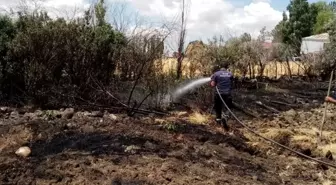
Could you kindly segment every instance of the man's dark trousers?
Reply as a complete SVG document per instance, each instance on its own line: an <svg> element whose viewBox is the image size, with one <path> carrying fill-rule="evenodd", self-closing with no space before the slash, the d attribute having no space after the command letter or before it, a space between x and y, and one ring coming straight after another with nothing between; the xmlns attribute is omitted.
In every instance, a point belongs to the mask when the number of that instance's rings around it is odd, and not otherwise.
<svg viewBox="0 0 336 185"><path fill-rule="evenodd" d="M220 95L216 93L215 92L214 101L214 106L216 113L216 119L221 119L222 117L222 112L223 108L227 109L226 108L222 101L220 97L221 96L227 106L231 109L233 107L232 98L231 94L220 94Z"/></svg>

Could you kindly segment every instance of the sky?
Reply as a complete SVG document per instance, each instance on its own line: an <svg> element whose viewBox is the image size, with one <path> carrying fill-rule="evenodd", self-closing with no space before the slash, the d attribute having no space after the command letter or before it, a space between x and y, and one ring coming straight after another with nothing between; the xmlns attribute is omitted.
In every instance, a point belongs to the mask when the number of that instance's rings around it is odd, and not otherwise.
<svg viewBox="0 0 336 185"><path fill-rule="evenodd" d="M195 40L201 40L206 41L214 36L222 35L226 39L234 36L238 36L245 32L250 33L253 37L257 37L264 26L269 31L275 27L282 18L283 10L285 12L290 0L185 0L186 2L190 2L187 26L186 43ZM181 9L181 4L182 0L127 0L129 6L129 10L136 11L150 19L155 19L159 17L170 18L176 16ZM319 0L309 0L310 4ZM177 41L179 39L176 38L173 40ZM330 2L330 0L325 1Z"/></svg>
<svg viewBox="0 0 336 185"><path fill-rule="evenodd" d="M195 40L201 40L205 41L210 38L216 35L220 35L227 37L238 36L245 32L249 33L254 37L258 35L260 30L264 27L268 30L272 30L282 18L282 12L287 10L285 9L291 0L185 0L188 4L188 11L187 32L186 43ZM182 0L105 0L110 9L108 18L112 21L116 14L111 13L114 8L123 5L122 17L120 13L117 21L125 23L128 19L128 27L133 28L135 19L130 20L131 16L144 20L148 23L150 22L155 23L155 27L160 27L166 22L174 20L180 12ZM76 7L76 14L80 15L80 12L85 8L89 7L90 4L96 0L42 0L44 1L35 0L44 6L52 15L75 16L73 11ZM0 0L0 8L4 9L18 5L21 0ZM310 3L319 1L317 0L309 0ZM325 0L329 2L332 0Z"/></svg>

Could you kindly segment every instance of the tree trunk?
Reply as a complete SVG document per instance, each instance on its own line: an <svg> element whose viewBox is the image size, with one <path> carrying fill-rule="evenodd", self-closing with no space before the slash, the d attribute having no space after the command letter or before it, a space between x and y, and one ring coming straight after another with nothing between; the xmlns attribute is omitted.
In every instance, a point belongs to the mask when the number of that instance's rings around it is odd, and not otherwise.
<svg viewBox="0 0 336 185"><path fill-rule="evenodd" d="M182 14L181 19L182 17L181 24L180 36L179 40L178 49L177 68L177 79L180 79L182 75L182 69L183 53L183 48L185 40L186 27L185 22L185 1L183 0L182 9Z"/></svg>
<svg viewBox="0 0 336 185"><path fill-rule="evenodd" d="M248 69L245 68L242 72L243 74L243 75L244 80L248 72Z"/></svg>
<svg viewBox="0 0 336 185"><path fill-rule="evenodd" d="M289 61L288 57L286 57L286 61L289 75L290 78L292 78L292 75Z"/></svg>
<svg viewBox="0 0 336 185"><path fill-rule="evenodd" d="M277 75L278 77L277 73L278 75L278 70L277 66L278 62L276 60L275 63L275 68L276 72L275 70L275 76L277 80Z"/></svg>
<svg viewBox="0 0 336 185"><path fill-rule="evenodd" d="M266 65L262 64L261 60L259 63L260 70L259 68L259 77L263 77L264 73L265 66Z"/></svg>
<svg viewBox="0 0 336 185"><path fill-rule="evenodd" d="M182 75L182 62L183 58L180 54L180 56L178 56L177 63L177 79L180 79Z"/></svg>
<svg viewBox="0 0 336 185"><path fill-rule="evenodd" d="M255 73L254 66L252 64L251 67L253 78L255 78Z"/></svg>
<svg viewBox="0 0 336 185"><path fill-rule="evenodd" d="M252 77L252 67L250 61L249 63L249 72L250 80Z"/></svg>
<svg viewBox="0 0 336 185"><path fill-rule="evenodd" d="M0 85L4 85L2 83L3 80L7 78L7 63L4 59L1 61L2 74L1 73L2 77L1 75L1 81Z"/></svg>

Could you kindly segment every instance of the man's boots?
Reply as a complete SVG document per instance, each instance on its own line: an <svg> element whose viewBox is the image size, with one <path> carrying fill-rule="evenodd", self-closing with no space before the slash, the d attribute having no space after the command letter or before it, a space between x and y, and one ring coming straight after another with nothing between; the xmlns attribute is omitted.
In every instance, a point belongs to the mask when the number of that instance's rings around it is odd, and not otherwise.
<svg viewBox="0 0 336 185"><path fill-rule="evenodd" d="M216 122L219 124L227 131L229 130L229 128L227 124L227 119L225 115L224 118L220 119L216 119Z"/></svg>
<svg viewBox="0 0 336 185"><path fill-rule="evenodd" d="M230 118L226 115L224 115L222 119L222 125L227 132L229 129L227 122L228 124L228 118Z"/></svg>

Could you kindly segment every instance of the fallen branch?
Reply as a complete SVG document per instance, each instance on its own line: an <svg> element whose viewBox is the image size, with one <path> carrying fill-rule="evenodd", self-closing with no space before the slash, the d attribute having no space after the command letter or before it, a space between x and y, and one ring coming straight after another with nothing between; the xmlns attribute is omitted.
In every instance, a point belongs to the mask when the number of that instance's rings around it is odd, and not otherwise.
<svg viewBox="0 0 336 185"><path fill-rule="evenodd" d="M254 114L255 113L252 113L248 111L247 111L236 103L234 101L233 104L234 108L244 113L249 116L256 118L259 118L259 116Z"/></svg>
<svg viewBox="0 0 336 185"><path fill-rule="evenodd" d="M319 96L322 94L318 92L307 92L299 91L295 91L292 93L299 95L301 95L305 97Z"/></svg>
<svg viewBox="0 0 336 185"><path fill-rule="evenodd" d="M140 103L137 107L136 109L135 106L130 110L129 114L132 116L137 112L134 112L134 110L139 109L141 106L150 95L152 95L153 92L152 91L148 94L147 95Z"/></svg>
<svg viewBox="0 0 336 185"><path fill-rule="evenodd" d="M261 107L266 109L272 112L276 113L280 113L280 111L272 107L270 107L266 105L259 101L254 102Z"/></svg>
<svg viewBox="0 0 336 185"><path fill-rule="evenodd" d="M100 90L104 92L113 99L117 101L125 110L129 111L131 110L133 112L140 113L145 114L143 113L149 114L151 113L161 115L169 115L169 113L160 112L151 110L147 110L133 107L130 107L121 101L117 98L111 93L102 86L101 84L91 77L92 79L100 89Z"/></svg>
<svg viewBox="0 0 336 185"><path fill-rule="evenodd" d="M144 114L152 114L150 113L156 114L162 116L166 116L170 114L168 113L162 112L154 110L137 109L136 109L132 110L137 113ZM118 111L129 111L130 108L126 107L101 107L102 110Z"/></svg>
<svg viewBox="0 0 336 185"><path fill-rule="evenodd" d="M119 103L121 105L125 107L129 108L129 106L123 103L112 94L108 91L103 89L104 92Z"/></svg>
<svg viewBox="0 0 336 185"><path fill-rule="evenodd" d="M294 107L299 107L297 105L291 104L286 103L277 101L269 101L272 103L281 105L285 106Z"/></svg>
<svg viewBox="0 0 336 185"><path fill-rule="evenodd" d="M155 111L153 110L138 109L134 109L136 110L132 110L138 113L142 113L151 114L151 113L163 116L166 116L170 114L168 113Z"/></svg>
<svg viewBox="0 0 336 185"><path fill-rule="evenodd" d="M131 110L132 112L141 113L146 113L150 114L151 113L161 115L169 115L169 113L160 112L152 110L147 110L138 108L130 107L123 103L119 100L119 103L124 106L125 109L129 111ZM116 98L110 93L111 92L106 91L106 93L112 97Z"/></svg>

